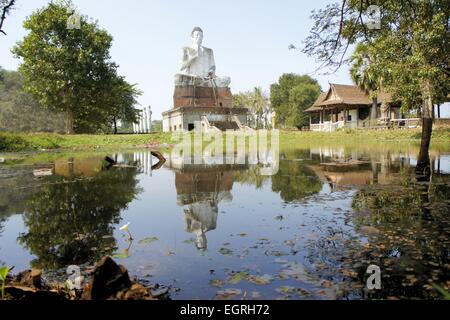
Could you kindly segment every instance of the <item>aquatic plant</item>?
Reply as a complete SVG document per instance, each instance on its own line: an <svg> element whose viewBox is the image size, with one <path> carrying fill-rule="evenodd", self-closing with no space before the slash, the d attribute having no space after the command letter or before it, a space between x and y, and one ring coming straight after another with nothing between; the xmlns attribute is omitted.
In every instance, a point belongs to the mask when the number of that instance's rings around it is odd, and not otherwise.
<svg viewBox="0 0 450 320"><path fill-rule="evenodd" d="M5 266L4 266L0 268L0 279L2 283L1 286L1 295L3 301L5 294L5 290L6 280L7 276L11 269L9 267Z"/></svg>

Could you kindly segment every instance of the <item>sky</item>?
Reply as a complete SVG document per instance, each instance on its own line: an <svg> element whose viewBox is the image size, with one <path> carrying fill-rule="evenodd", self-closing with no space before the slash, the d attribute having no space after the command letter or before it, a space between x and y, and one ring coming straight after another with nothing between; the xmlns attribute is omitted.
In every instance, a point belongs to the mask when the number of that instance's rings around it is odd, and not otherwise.
<svg viewBox="0 0 450 320"><path fill-rule="evenodd" d="M328 83L352 84L347 65L332 75L312 74L319 65L314 58L308 57L297 50L288 50L289 45L293 44L300 47L307 36L312 25L311 10L323 8L334 0L301 1L297 0L207 0L126 0L72 0L81 13L98 20L99 25L110 33L114 39L111 51L112 60L120 65L119 72L131 83L136 83L143 94L139 99L140 108L151 105L154 119L162 119L161 113L172 108L174 84L174 75L179 72L181 63L181 48L190 44L190 34L193 27L198 26L204 30L204 46L214 49L217 72L218 76L229 76L232 80L231 89L233 93L251 90L258 85L268 93L271 84L276 82L283 73L309 74L318 80L323 90L328 90ZM27 34L22 26L24 19L37 9L46 5L50 0L17 0L17 7L6 20L4 29L8 36L0 36L0 66L9 70L16 70L20 63L11 53L11 47Z"/></svg>

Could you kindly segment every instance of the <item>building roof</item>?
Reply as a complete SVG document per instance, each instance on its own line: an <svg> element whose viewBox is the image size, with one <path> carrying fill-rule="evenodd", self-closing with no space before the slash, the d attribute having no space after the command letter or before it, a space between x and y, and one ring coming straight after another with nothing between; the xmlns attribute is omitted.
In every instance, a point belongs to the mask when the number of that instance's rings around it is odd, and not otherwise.
<svg viewBox="0 0 450 320"><path fill-rule="evenodd" d="M330 107L338 105L359 106L368 106L372 104L372 100L369 95L359 88L358 86L352 85L330 84L330 89L326 92L322 93L313 105L313 106L306 110L308 112L315 112L327 107ZM389 94L385 93L379 93L378 97L379 103L387 103L392 102L392 98Z"/></svg>

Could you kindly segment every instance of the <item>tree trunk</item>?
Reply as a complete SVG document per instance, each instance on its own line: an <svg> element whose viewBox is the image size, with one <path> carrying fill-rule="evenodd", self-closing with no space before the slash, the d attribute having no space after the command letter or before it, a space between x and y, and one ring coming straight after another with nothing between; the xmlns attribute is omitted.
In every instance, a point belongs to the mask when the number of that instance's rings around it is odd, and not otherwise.
<svg viewBox="0 0 450 320"><path fill-rule="evenodd" d="M422 134L420 151L417 163L416 170L418 173L428 175L430 171L430 165L429 148L431 140L433 123L433 118L432 118L434 106L432 100L431 87L428 81L424 87L423 97L424 99L424 103L422 111Z"/></svg>
<svg viewBox="0 0 450 320"><path fill-rule="evenodd" d="M69 110L67 113L67 134L72 135L74 134L74 119L72 110Z"/></svg>
<svg viewBox="0 0 450 320"><path fill-rule="evenodd" d="M372 102L371 115L370 120L371 118L371 125L373 126L377 124L377 114L378 100L376 96L375 98L373 98Z"/></svg>
<svg viewBox="0 0 450 320"><path fill-rule="evenodd" d="M117 122L116 117L113 117L114 130L114 134L116 135L118 131L117 130Z"/></svg>
<svg viewBox="0 0 450 320"><path fill-rule="evenodd" d="M440 111L440 104L438 104L437 107L437 114L439 120L441 118Z"/></svg>

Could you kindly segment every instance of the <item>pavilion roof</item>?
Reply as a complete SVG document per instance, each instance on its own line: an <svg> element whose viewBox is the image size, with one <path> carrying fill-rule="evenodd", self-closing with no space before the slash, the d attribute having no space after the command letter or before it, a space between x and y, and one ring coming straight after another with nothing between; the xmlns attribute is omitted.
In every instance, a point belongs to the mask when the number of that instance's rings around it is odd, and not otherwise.
<svg viewBox="0 0 450 320"><path fill-rule="evenodd" d="M372 104L372 100L368 94L362 90L358 86L352 85L330 84L330 88L327 92L321 93L319 97L313 105L313 106L306 110L308 112L315 112L327 107L330 107L338 105L347 106L369 106ZM390 94L382 92L378 94L378 99L379 103L388 103L392 102L392 98Z"/></svg>

